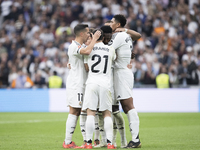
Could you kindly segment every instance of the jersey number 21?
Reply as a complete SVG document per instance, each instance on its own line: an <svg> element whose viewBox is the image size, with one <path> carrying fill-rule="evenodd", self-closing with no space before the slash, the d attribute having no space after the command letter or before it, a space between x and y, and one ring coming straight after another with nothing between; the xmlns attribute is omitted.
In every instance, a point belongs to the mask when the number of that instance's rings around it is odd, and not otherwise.
<svg viewBox="0 0 200 150"><path fill-rule="evenodd" d="M93 62L94 61L96 57L97 59L97 60L91 67L91 71L94 73L98 73L100 70L95 69L96 66L101 63L102 57L100 55L96 54L95 53L92 57ZM108 61L108 55L104 55L103 58L104 60L105 58L105 61L103 73L106 74Z"/></svg>

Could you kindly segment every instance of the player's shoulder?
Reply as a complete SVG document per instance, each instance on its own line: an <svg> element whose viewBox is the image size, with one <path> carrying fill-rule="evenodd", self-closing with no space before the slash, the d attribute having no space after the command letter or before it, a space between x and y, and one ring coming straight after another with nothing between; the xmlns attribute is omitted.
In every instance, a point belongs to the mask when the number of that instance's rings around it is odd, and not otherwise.
<svg viewBox="0 0 200 150"><path fill-rule="evenodd" d="M76 41L72 41L71 45L70 43L69 49L78 49L82 47L82 45L81 45L77 42Z"/></svg>
<svg viewBox="0 0 200 150"><path fill-rule="evenodd" d="M128 35L127 33L123 32L117 32L113 34L111 39L108 45L112 45L114 43L112 42L118 43L119 41L119 44L122 40L123 42L123 39L126 39Z"/></svg>
<svg viewBox="0 0 200 150"><path fill-rule="evenodd" d="M117 32L112 35L112 39L126 37L128 34L125 32Z"/></svg>

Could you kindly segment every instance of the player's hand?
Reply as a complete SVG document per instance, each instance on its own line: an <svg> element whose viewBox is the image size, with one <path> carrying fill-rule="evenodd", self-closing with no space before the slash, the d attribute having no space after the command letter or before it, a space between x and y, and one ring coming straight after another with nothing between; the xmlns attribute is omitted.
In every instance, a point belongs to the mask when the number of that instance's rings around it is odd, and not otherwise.
<svg viewBox="0 0 200 150"><path fill-rule="evenodd" d="M71 66L69 62L67 65L68 69L71 69Z"/></svg>
<svg viewBox="0 0 200 150"><path fill-rule="evenodd" d="M117 32L125 32L126 28L118 28L114 31Z"/></svg>
<svg viewBox="0 0 200 150"><path fill-rule="evenodd" d="M131 63L127 65L127 68L132 69L132 64Z"/></svg>
<svg viewBox="0 0 200 150"><path fill-rule="evenodd" d="M136 54L132 52L131 55L131 59L134 59Z"/></svg>
<svg viewBox="0 0 200 150"><path fill-rule="evenodd" d="M98 40L101 35L101 32L100 31L96 31L93 36L94 41L95 40Z"/></svg>

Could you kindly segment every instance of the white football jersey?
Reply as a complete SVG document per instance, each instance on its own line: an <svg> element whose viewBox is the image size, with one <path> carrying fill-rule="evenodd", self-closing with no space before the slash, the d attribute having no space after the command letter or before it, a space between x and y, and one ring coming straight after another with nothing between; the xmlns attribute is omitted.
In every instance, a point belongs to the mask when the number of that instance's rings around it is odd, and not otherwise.
<svg viewBox="0 0 200 150"><path fill-rule="evenodd" d="M81 45L81 44L73 40L69 47L68 51L69 61L71 68L69 72L69 74L67 78L67 83L66 87L72 89L85 88L86 75L86 71L84 67L84 56L80 54L80 49L85 47L85 45Z"/></svg>
<svg viewBox="0 0 200 150"><path fill-rule="evenodd" d="M87 61L89 69L88 78L86 82L86 84L93 83L93 84L97 84L103 87L108 88L110 89L111 83L111 66L113 61L115 60L116 56L114 48L113 48L110 46L106 45L101 42L100 42L96 44L95 44L93 49L89 56Z"/></svg>
<svg viewBox="0 0 200 150"><path fill-rule="evenodd" d="M124 32L117 32L112 35L112 38L110 42L109 41L109 45L113 47L116 50L117 58L114 65L115 68L122 68L127 69L127 65L130 63L131 59L131 53L133 46L131 37L126 33Z"/></svg>

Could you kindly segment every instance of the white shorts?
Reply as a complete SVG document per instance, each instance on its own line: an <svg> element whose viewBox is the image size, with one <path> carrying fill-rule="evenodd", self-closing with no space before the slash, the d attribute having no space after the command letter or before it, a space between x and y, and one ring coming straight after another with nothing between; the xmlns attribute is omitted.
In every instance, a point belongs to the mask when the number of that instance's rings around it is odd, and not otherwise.
<svg viewBox="0 0 200 150"><path fill-rule="evenodd" d="M87 84L86 87L85 95L82 110L85 110L89 108L90 110L94 110L96 111L98 107L99 104L99 111L103 111L108 110L112 112L112 99L110 90L100 86L96 84Z"/></svg>
<svg viewBox="0 0 200 150"><path fill-rule="evenodd" d="M82 106L84 95L85 90L84 88L76 89L72 89L68 88L66 89L67 91L67 106L70 106L76 108L81 108Z"/></svg>
<svg viewBox="0 0 200 150"><path fill-rule="evenodd" d="M126 99L132 97L133 97L132 92L134 82L134 78L133 74L131 70L127 68L128 69L114 69L114 82L115 98L117 100L121 100Z"/></svg>

